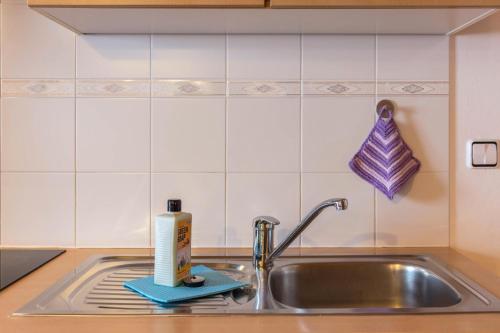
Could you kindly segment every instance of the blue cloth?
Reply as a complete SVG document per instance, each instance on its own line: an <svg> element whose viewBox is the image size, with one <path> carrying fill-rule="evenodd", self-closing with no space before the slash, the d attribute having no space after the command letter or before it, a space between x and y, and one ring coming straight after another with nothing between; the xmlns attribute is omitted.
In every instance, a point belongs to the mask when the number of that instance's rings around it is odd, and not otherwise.
<svg viewBox="0 0 500 333"><path fill-rule="evenodd" d="M181 285L177 287L170 287L154 284L154 277L152 276L125 282L124 286L139 293L147 298L160 303L167 303L192 299L199 298L206 296L218 294L233 290L244 286L247 284L232 279L207 267L202 265L198 265L191 268L191 274L205 277L205 282L203 286L199 287L188 287Z"/></svg>

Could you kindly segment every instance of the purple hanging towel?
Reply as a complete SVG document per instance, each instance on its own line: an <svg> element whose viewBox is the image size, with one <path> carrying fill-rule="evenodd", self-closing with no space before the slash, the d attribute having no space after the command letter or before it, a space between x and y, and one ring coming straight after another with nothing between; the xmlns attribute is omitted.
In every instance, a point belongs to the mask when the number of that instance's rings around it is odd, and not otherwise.
<svg viewBox="0 0 500 333"><path fill-rule="evenodd" d="M384 193L389 199L393 199L395 194L403 187L420 168L420 163L413 155L412 151L404 141L393 118L392 112L387 110L388 116L384 117L382 112L379 117L374 127L360 149L355 155L349 163L349 165L352 171Z"/></svg>

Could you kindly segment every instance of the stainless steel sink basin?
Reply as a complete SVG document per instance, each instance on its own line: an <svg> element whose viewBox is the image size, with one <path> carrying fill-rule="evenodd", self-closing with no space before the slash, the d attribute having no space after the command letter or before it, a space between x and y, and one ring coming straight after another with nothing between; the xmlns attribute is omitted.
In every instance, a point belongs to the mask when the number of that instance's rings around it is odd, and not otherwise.
<svg viewBox="0 0 500 333"><path fill-rule="evenodd" d="M297 308L408 308L447 307L460 303L461 297L457 290L437 275L425 268L411 264L386 261L379 262L369 261L355 262L308 263L287 265L277 268L271 273L270 282L272 294L277 301L285 305Z"/></svg>
<svg viewBox="0 0 500 333"><path fill-rule="evenodd" d="M146 315L171 314L222 313L232 308L238 308L252 299L255 295L255 290L251 281L252 271L249 266L241 263L224 260L196 260L197 263L205 265L237 280L248 283L248 287L243 288L230 292L200 299L169 304L159 304L146 299L123 286L124 282L153 274L154 258L142 256L99 256L91 258L62 280L58 282L38 297L16 312L15 315L111 315L115 314Z"/></svg>
<svg viewBox="0 0 500 333"><path fill-rule="evenodd" d="M367 314L500 312L500 300L492 294L458 272L450 269L429 256L422 255L374 256L293 257L281 258L274 261L274 267L268 275L256 274L249 257L207 257L194 259L194 264L203 264L246 283L246 287L220 295L195 300L169 304L154 303L123 287L125 281L153 274L153 258L130 256L100 256L92 258L63 279L17 311L14 315L157 315L292 314Z"/></svg>

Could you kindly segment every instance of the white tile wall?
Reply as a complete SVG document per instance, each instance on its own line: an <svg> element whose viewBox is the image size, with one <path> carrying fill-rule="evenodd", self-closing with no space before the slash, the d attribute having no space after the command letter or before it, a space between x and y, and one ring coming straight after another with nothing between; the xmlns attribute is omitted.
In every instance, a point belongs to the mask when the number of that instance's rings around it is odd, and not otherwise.
<svg viewBox="0 0 500 333"><path fill-rule="evenodd" d="M303 174L302 181L302 217L319 203L327 198L342 197L349 198L348 210L338 211L331 209L324 211L302 235L302 247L325 247L332 246L351 247L374 246L375 242L374 231L374 188L355 175L342 173L328 174Z"/></svg>
<svg viewBox="0 0 500 333"><path fill-rule="evenodd" d="M225 99L221 97L207 97L205 98L156 98L152 100L152 172L225 172Z"/></svg>
<svg viewBox="0 0 500 333"><path fill-rule="evenodd" d="M61 172L73 172L75 156L75 123L74 100L69 98L8 98L2 98L1 109L1 123L3 124L1 141L2 151L1 161L2 165L2 171L42 172L46 171Z"/></svg>
<svg viewBox="0 0 500 333"><path fill-rule="evenodd" d="M77 205L76 210L76 247L148 247L150 243L150 217L149 204L150 200L149 181L149 174L78 173L77 177L76 186Z"/></svg>
<svg viewBox="0 0 500 333"><path fill-rule="evenodd" d="M278 241L297 224L302 214L323 199L345 195L351 202L347 212L327 211L296 241L295 246L448 246L448 37L433 36L275 35L131 35L77 36L28 9L20 2L3 2L1 26L1 198L0 245L76 246L83 247L146 247L154 244L153 217L164 211L167 198L181 197L185 210L194 213L194 247L250 247L252 238L251 220L258 215L274 215L283 222L277 229ZM422 171L392 202L351 172L347 165L375 122L375 101L389 97L399 105L395 115L403 136L422 162Z"/></svg>
<svg viewBox="0 0 500 333"><path fill-rule="evenodd" d="M378 71L377 76L379 80L383 80L448 81L449 77L449 39L443 36L411 36L392 36L377 36L377 43L378 61L377 65Z"/></svg>
<svg viewBox="0 0 500 333"><path fill-rule="evenodd" d="M1 24L1 68L2 78L74 78L75 72L75 35L71 31L45 18L32 10L27 9L25 1L11 2L2 3Z"/></svg>
<svg viewBox="0 0 500 333"><path fill-rule="evenodd" d="M78 35L76 43L76 74L77 78L121 78L125 79L150 78L150 37L138 35Z"/></svg>
<svg viewBox="0 0 500 333"><path fill-rule="evenodd" d="M74 173L2 173L1 181L1 244L7 246L60 246L65 247L74 245L75 195Z"/></svg>
<svg viewBox="0 0 500 333"><path fill-rule="evenodd" d="M76 98L76 141L77 171L142 172L149 172L150 158L150 120L149 99L137 98L130 99L122 98Z"/></svg>
<svg viewBox="0 0 500 333"><path fill-rule="evenodd" d="M300 99L296 97L229 97L228 102L228 142L227 146L228 172L300 172Z"/></svg>
<svg viewBox="0 0 500 333"><path fill-rule="evenodd" d="M448 222L449 216L449 176L447 172L437 172L429 173L421 172L412 180L410 185L400 192L393 201L388 200L383 194L376 192L377 207L376 214L377 225L376 238L378 246L449 246L449 226Z"/></svg>
<svg viewBox="0 0 500 333"><path fill-rule="evenodd" d="M301 63L300 36L296 35L229 35L227 48L228 60L228 80L296 80L300 79L300 71Z"/></svg>
<svg viewBox="0 0 500 333"><path fill-rule="evenodd" d="M303 73L302 78L306 80L346 80L363 81L375 79L375 36L359 35L305 35L303 38Z"/></svg>
<svg viewBox="0 0 500 333"><path fill-rule="evenodd" d="M349 172L348 162L361 145L374 124L373 108L374 100L373 96L342 96L338 97L322 96L304 96L303 101L302 130L302 167L304 172L341 172L345 173Z"/></svg>
<svg viewBox="0 0 500 333"><path fill-rule="evenodd" d="M154 35L152 38L151 58L152 64L152 78L158 78L206 80L220 79L224 80L226 76L226 37L223 35Z"/></svg>
<svg viewBox="0 0 500 333"><path fill-rule="evenodd" d="M298 224L300 213L300 179L299 174L289 174L282 173L278 174L227 174L227 206L226 245L230 247L251 247L253 237L252 220L257 216L263 215L276 217L280 221L280 225L276 228L275 240L276 244L285 238L288 233ZM300 245L297 240L294 245Z"/></svg>

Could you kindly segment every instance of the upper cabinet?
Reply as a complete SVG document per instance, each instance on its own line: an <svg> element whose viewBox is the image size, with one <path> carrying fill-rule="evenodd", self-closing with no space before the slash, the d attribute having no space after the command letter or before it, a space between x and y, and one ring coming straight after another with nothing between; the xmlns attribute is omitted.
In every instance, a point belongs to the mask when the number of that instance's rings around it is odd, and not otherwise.
<svg viewBox="0 0 500 333"><path fill-rule="evenodd" d="M86 34L101 34L174 33L204 33L208 34L221 33L292 33L389 34L452 34L479 21L495 12L500 5L500 0L478 0L474 1L452 0L318 0L147 0L28 0L28 5L42 14L76 32Z"/></svg>
<svg viewBox="0 0 500 333"><path fill-rule="evenodd" d="M28 0L28 5L31 7L88 7L111 8L257 8L265 6L265 0L145 0L139 1L135 0Z"/></svg>

